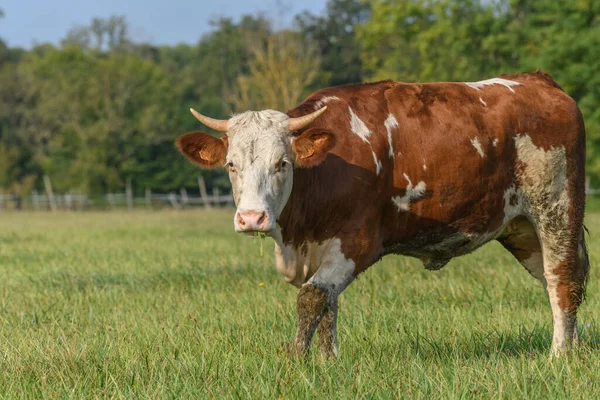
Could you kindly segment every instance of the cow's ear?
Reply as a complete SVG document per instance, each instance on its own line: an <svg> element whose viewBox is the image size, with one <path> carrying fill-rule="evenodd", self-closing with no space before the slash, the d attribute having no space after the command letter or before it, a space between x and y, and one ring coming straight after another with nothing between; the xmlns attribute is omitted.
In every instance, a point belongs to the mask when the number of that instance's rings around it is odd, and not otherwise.
<svg viewBox="0 0 600 400"><path fill-rule="evenodd" d="M305 131L300 135L292 140L292 147L296 155L295 167L306 168L314 167L324 161L328 153L334 146L336 141L335 137L332 133L321 128L312 128Z"/></svg>
<svg viewBox="0 0 600 400"><path fill-rule="evenodd" d="M217 138L209 134L202 132L192 132L181 135L175 143L180 152L187 158L194 163L203 168L212 168L217 166L221 166L225 163L228 146L228 139L226 135L221 138Z"/></svg>

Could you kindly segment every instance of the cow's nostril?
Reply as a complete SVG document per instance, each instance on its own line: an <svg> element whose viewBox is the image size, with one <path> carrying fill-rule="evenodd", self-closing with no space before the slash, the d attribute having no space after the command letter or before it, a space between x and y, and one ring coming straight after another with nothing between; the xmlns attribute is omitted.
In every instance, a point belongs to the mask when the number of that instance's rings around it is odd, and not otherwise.
<svg viewBox="0 0 600 400"><path fill-rule="evenodd" d="M237 221L240 226L245 226L246 222L242 216L240 215L242 214L238 214L237 217Z"/></svg>
<svg viewBox="0 0 600 400"><path fill-rule="evenodd" d="M260 226L265 222L266 218L266 212L263 212L259 218L257 222L257 225Z"/></svg>

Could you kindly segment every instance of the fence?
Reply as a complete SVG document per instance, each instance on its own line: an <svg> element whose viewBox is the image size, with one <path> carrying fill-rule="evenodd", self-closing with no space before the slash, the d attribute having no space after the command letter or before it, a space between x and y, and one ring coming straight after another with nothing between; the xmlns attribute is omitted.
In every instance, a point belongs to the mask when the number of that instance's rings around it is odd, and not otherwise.
<svg viewBox="0 0 600 400"><path fill-rule="evenodd" d="M231 194L220 195L218 189L214 189L212 195L208 195L203 178L198 176L199 195L190 195L184 187L177 192L163 193L153 193L150 188L146 189L143 197L135 197L131 188L131 180L127 181L126 192L112 193L104 195L94 196L73 192L62 194L54 194L49 179L45 176L44 181L47 192L42 194L35 191L25 197L15 193L8 194L0 193L0 211L9 210L19 210L52 211L63 210L67 211L100 210L113 210L125 208L131 210L143 208L148 210L169 207L175 209L181 209L200 206L208 209L213 208L234 207L234 202ZM592 189L586 183L586 195L595 197L600 195L600 189Z"/></svg>
<svg viewBox="0 0 600 400"><path fill-rule="evenodd" d="M11 210L55 211L59 210L70 211L96 210L137 209L147 209L166 208L181 209L200 206L206 208L234 207L233 198L231 194L220 195L218 189L214 189L212 195L208 195L203 178L198 177L199 195L190 195L185 188L168 193L154 193L150 188L146 188L143 197L135 197L131 188L131 181L127 181L126 192L110 193L103 195L94 196L73 192L62 194L54 194L49 178L45 177L44 181L46 189L46 193L33 192L26 196L22 196L16 193L6 194L0 192L0 211Z"/></svg>

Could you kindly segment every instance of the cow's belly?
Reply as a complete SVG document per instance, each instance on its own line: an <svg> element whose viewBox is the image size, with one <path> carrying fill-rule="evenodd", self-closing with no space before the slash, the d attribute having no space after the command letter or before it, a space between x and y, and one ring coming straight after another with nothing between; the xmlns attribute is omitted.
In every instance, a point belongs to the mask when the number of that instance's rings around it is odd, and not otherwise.
<svg viewBox="0 0 600 400"><path fill-rule="evenodd" d="M490 241L498 237L506 228L512 219L524 213L524 199L520 191L511 186L494 196L480 196L484 199L480 202L471 202L470 205L458 203L451 205L456 209L464 210L460 217L441 219L443 214L425 204L424 209L431 212L423 213L414 212L400 233L396 232L388 237L388 241L384 244L385 254L398 254L410 256L421 259L427 269L437 270L441 268L453 258L470 253Z"/></svg>
<svg viewBox="0 0 600 400"><path fill-rule="evenodd" d="M434 240L431 235L425 233L414 238L412 242L396 243L385 248L385 254L396 254L415 257L420 259L423 263L426 269L433 270L438 270L445 266L452 258L467 254L475 250L483 245L499 236L505 228L504 224L494 231L482 233L468 233L458 232L442 237L438 240Z"/></svg>

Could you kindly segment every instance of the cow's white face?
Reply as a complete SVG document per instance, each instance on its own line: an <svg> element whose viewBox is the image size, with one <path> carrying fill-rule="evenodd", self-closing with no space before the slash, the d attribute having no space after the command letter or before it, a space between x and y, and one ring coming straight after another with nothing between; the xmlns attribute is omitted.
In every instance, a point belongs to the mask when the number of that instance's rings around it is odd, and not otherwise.
<svg viewBox="0 0 600 400"><path fill-rule="evenodd" d="M291 146L291 138L289 131L288 116L277 111L268 110L257 112L246 112L230 118L228 131L229 147L226 158L226 163L237 209L234 219L235 230L239 232L256 231L269 232L275 228L277 219L286 205L292 190L294 153Z"/></svg>
<svg viewBox="0 0 600 400"><path fill-rule="evenodd" d="M284 208L292 191L294 168L308 168L320 164L326 157L328 152L335 144L335 136L323 128L313 128L304 130L299 136L291 136L290 129L302 129L326 110L323 109L303 117L291 118L281 112L270 110L245 112L234 116L228 121L216 121L200 115L202 121L227 129L227 135L220 139L203 132L193 132L181 135L175 143L183 155L200 166L206 168L222 165L228 169L234 198L237 208L234 218L234 229L239 232L271 232L277 227L277 220Z"/></svg>

